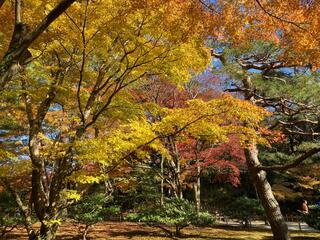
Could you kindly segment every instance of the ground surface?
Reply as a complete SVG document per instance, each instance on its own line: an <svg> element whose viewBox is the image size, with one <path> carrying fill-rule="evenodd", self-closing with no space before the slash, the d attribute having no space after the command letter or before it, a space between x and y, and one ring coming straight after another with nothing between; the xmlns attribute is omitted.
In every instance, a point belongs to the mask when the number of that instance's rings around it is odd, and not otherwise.
<svg viewBox="0 0 320 240"><path fill-rule="evenodd" d="M272 240L271 230L252 227L252 229L244 229L238 226L219 226L203 228L190 227L182 230L183 236L182 238L168 238L160 229L146 226L141 224L122 222L104 222L106 223L98 224L92 228L87 239L96 240L110 239L121 240L163 240L176 239L199 240L204 240L208 239L217 240L219 239L224 240ZM58 235L58 240L73 240L77 239L77 227L71 224L63 224L60 228ZM320 232L310 232L310 229L305 229L308 231L291 231L292 240L320 240ZM6 238L11 240L15 239L20 240L27 239L23 229L19 230L15 230L11 235Z"/></svg>

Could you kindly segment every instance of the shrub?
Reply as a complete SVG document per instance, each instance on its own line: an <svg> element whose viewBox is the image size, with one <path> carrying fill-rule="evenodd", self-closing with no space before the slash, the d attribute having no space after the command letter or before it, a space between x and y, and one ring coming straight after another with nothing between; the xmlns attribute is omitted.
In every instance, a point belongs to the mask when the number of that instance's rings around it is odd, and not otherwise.
<svg viewBox="0 0 320 240"><path fill-rule="evenodd" d="M153 207L141 208L138 213L131 213L127 215L126 220L133 221L137 221L146 222L147 224L159 227L163 230L170 235L174 235L171 231L164 227L163 228L163 224L175 227L175 235L181 235L181 230L189 225L202 226L212 225L215 221L214 217L208 213L202 212L198 214L193 204L186 200L178 199L167 199L162 206L158 205L154 205Z"/></svg>
<svg viewBox="0 0 320 240"><path fill-rule="evenodd" d="M314 228L320 230L320 206L318 205L313 205L309 206L309 214L306 214L302 217L309 226Z"/></svg>
<svg viewBox="0 0 320 240"><path fill-rule="evenodd" d="M4 237L4 235L12 230L17 226L22 223L23 225L24 219L15 203L14 199L12 197L9 193L2 193L0 196L0 238Z"/></svg>
<svg viewBox="0 0 320 240"><path fill-rule="evenodd" d="M251 224L251 218L254 216L261 216L265 213L259 201L258 200L245 197L239 197L225 206L224 210L223 208L223 213L232 218L234 218L239 219L244 226L250 226Z"/></svg>
<svg viewBox="0 0 320 240"><path fill-rule="evenodd" d="M79 223L86 225L83 230L79 224L79 231L83 239L85 240L90 226L91 226L99 222L104 220L109 217L119 215L120 211L119 207L114 205L108 206L108 202L104 194L100 193L92 193L84 197L70 208L68 213L71 218L75 220Z"/></svg>

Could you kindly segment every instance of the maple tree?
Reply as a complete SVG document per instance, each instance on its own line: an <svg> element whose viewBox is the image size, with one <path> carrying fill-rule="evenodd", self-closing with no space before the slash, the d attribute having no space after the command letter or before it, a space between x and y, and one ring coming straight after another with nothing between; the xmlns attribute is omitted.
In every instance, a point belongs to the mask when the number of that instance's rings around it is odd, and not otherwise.
<svg viewBox="0 0 320 240"><path fill-rule="evenodd" d="M198 212L200 208L200 175L207 173L213 174L215 180L230 182L233 186L239 183L238 165L244 163L244 158L270 222L275 239L289 239L287 228L264 171L285 170L297 166L320 150L317 144L318 128L317 88L309 83L318 79L318 40L317 36L319 3L315 1L272 1L248 0L236 1L156 0L60 1L0 0L0 21L8 23L0 25L0 129L1 185L11 193L20 209L30 240L40 236L46 239L53 239L60 223L62 209L78 201L91 184L104 182L107 195L112 193L111 179L117 167L123 167L122 180L126 173L141 163L148 164L153 161L160 163L161 192L166 182L176 198L182 198L185 185L192 182ZM271 145L278 151L283 151L298 158L281 165L261 165L257 151ZM206 39L216 49L211 53L223 65L214 78L196 80L191 78L203 72L210 63L209 52L204 43ZM214 86L218 79L229 81L230 92L238 92L239 99L220 93ZM32 225L31 216L33 210L41 226L38 232ZM299 149L307 140L310 147L300 155Z"/></svg>
<svg viewBox="0 0 320 240"><path fill-rule="evenodd" d="M215 30L212 34L223 42L231 42L235 45L245 47L249 45L252 40L257 41L257 40L270 41L278 45L282 50L278 62L268 64L277 64L291 66L311 66L314 70L319 67L319 52L317 49L319 45L319 39L317 35L317 31L319 24L316 17L319 12L319 1L307 0L272 1L262 0L244 0L242 1L215 1L211 6L211 12L215 17Z"/></svg>
<svg viewBox="0 0 320 240"><path fill-rule="evenodd" d="M132 101L126 89L137 83L158 75L176 84L187 80L191 76L189 70L199 71L205 68L209 61L209 55L202 43L202 33L205 22L201 17L202 9L192 1L179 4L179 9L183 14L176 14L175 4L180 1L155 1L149 4L143 4L139 1L124 1L98 2L85 1L74 3L65 14L52 24L49 33L56 40L39 43L43 52L36 47L28 50L40 56L30 62L20 76L16 76L1 96L4 109L10 109L15 114L11 116L19 131L3 126L4 129L17 138L26 137L27 141L22 150L27 150L26 157L20 164L30 163L32 167L27 177L31 183L31 205L41 225L39 232L27 228L30 240L39 235L46 239L54 239L58 227L61 210L80 198L76 191L67 188L69 182L76 182L89 184L101 180L102 176L95 176L90 169L90 159L85 159L85 155L78 157L78 152L82 151L79 143L87 139L94 138L108 139L108 143L114 142L122 151L133 150L142 142L138 135L143 136L143 126L136 125L137 129L134 136L139 141L121 146L121 137L125 136L126 126L120 127L121 122L127 123L131 120L137 121L144 119L144 114L140 107ZM115 148L109 158L104 158L104 162L112 162L112 155L116 160L119 154ZM26 4L25 14L31 16L34 4ZM29 219L31 210L20 204L20 209ZM105 157L113 145L109 145L100 153ZM16 157L20 156L20 151L14 152ZM192 21L194 25L189 25L187 21ZM99 151L95 155L99 159ZM134 111L127 111L130 107ZM102 151L103 145L99 146Z"/></svg>
<svg viewBox="0 0 320 240"><path fill-rule="evenodd" d="M187 165L183 172L188 180L187 184L191 182L194 192L196 208L199 213L201 206L201 176L213 175L213 182L227 182L234 186L238 186L240 183L240 173L239 166L244 166L245 158L243 148L235 138L231 136L228 142L218 145L210 144L210 142L199 139L190 138L181 142L178 142L177 147L181 159Z"/></svg>

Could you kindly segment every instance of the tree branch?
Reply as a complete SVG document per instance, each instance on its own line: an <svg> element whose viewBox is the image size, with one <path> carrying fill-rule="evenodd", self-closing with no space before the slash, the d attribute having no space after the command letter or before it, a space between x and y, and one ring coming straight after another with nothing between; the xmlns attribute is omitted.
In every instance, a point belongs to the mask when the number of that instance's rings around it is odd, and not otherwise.
<svg viewBox="0 0 320 240"><path fill-rule="evenodd" d="M300 29L304 31L308 31L308 30L300 26L302 25L299 23L294 22L287 19L282 18L266 10L262 5L260 1L261 0L255 0L256 2L263 11L264 12L269 16L278 20L295 26Z"/></svg>
<svg viewBox="0 0 320 240"><path fill-rule="evenodd" d="M278 171L282 171L287 170L291 168L297 167L299 165L304 161L315 154L320 152L320 147L315 147L305 153L292 162L284 165L265 166L263 166L261 165L256 168L259 170L263 170L268 171L273 170Z"/></svg>
<svg viewBox="0 0 320 240"><path fill-rule="evenodd" d="M6 0L0 0L0 10L3 5L5 1Z"/></svg>
<svg viewBox="0 0 320 240"><path fill-rule="evenodd" d="M11 81L13 75L7 73L14 64L18 63L21 57L27 50L30 45L48 28L50 24L54 21L65 11L69 8L72 3L77 0L63 0L43 19L33 31L26 34L27 35L22 35L18 42L10 47L7 51L4 57L0 62L0 91L3 91L5 88L7 83Z"/></svg>

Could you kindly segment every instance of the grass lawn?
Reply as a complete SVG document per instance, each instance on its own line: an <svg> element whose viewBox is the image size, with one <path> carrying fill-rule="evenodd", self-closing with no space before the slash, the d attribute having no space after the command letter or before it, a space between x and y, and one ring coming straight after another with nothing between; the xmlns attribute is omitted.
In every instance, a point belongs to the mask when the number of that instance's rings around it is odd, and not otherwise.
<svg viewBox="0 0 320 240"><path fill-rule="evenodd" d="M219 226L202 228L190 227L182 230L183 236L180 238L171 238L166 236L160 229L146 226L145 225L125 222L105 222L94 226L89 233L88 239L97 240L107 239L126 240L152 240L179 239L196 240L217 239L236 240L240 239L247 240L272 240L272 236L271 232L267 230L249 229L245 229L238 227L225 227ZM58 235L58 240L73 240L77 239L77 228L71 224L63 224L60 228ZM320 233L291 232L292 240L320 240ZM27 236L25 235L23 230L16 230L5 239L27 239Z"/></svg>

